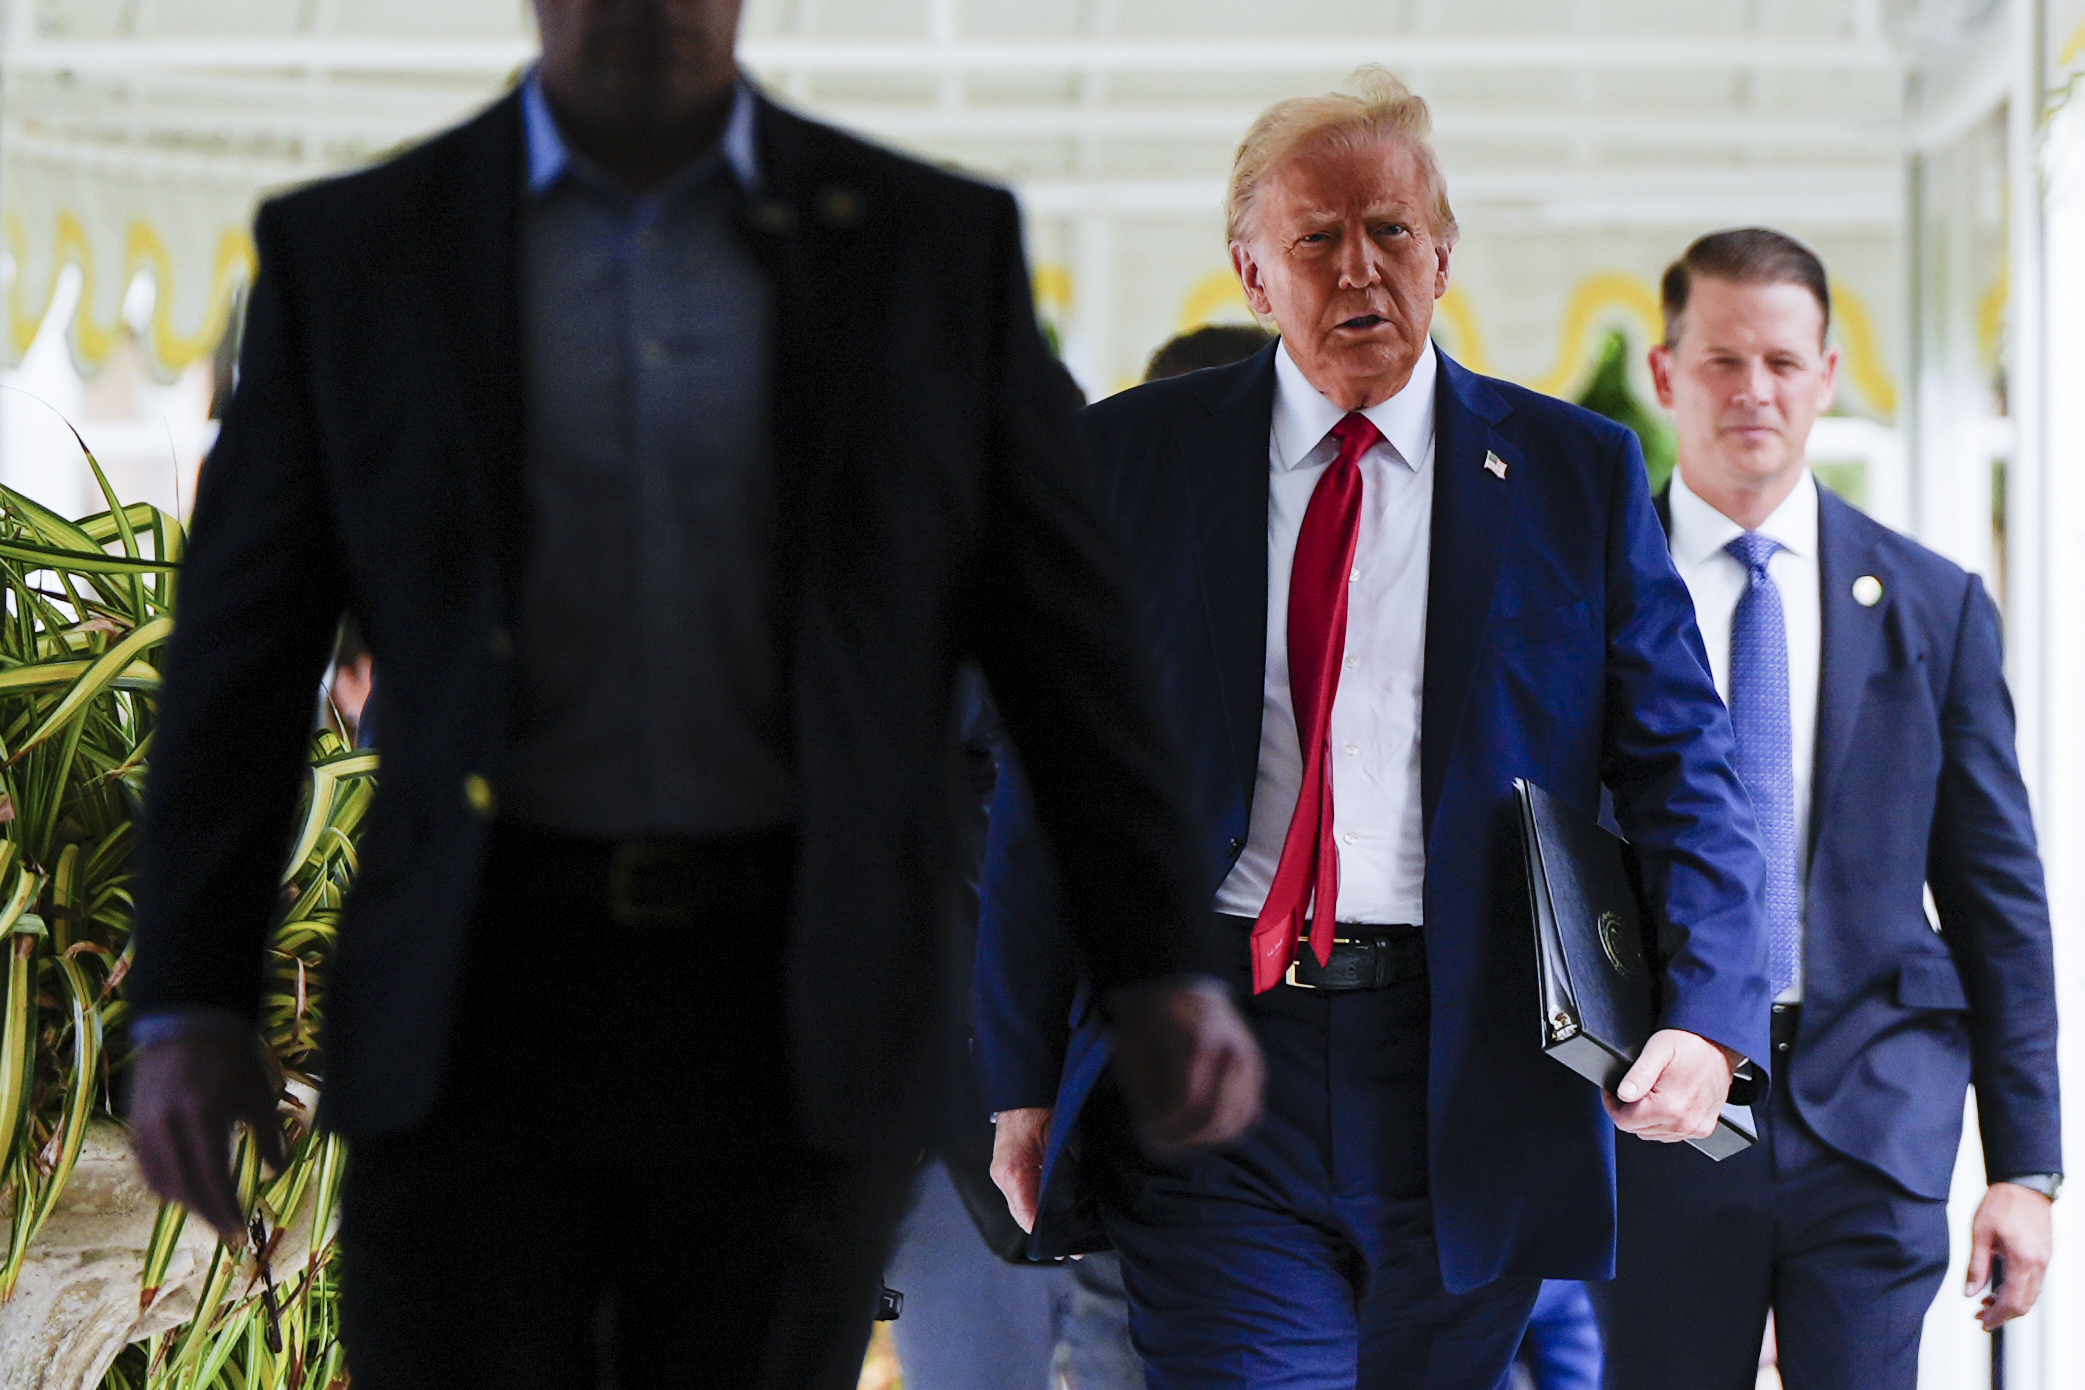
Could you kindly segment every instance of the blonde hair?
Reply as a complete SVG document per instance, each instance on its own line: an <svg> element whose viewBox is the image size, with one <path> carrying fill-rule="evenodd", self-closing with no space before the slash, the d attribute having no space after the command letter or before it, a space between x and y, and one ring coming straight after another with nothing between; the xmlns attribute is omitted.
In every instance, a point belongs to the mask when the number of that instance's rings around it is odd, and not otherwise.
<svg viewBox="0 0 2085 1390"><path fill-rule="evenodd" d="M1280 101L1263 111L1249 127L1234 157L1226 205L1226 238L1235 243L1251 236L1254 205L1261 186L1275 169L1308 146L1326 144L1354 146L1371 139L1390 138L1403 141L1416 155L1428 187L1432 232L1437 240L1452 247L1459 232L1447 195L1445 180L1430 140L1431 120L1428 105L1387 69L1373 64L1356 69L1341 91Z"/></svg>

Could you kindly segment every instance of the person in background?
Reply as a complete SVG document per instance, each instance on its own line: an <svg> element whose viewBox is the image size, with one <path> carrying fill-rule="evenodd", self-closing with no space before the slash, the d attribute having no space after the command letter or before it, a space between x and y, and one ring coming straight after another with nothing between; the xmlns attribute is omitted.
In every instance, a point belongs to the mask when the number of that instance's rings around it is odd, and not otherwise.
<svg viewBox="0 0 2085 1390"><path fill-rule="evenodd" d="M1969 1229L1968 1293L1982 1292L2000 1258L2004 1281L1985 1295L1977 1317L1991 1329L2033 1306L2051 1253L2051 1207L2062 1171L2051 932L2029 804L2017 762L1996 610L1977 577L1873 521L1820 485L1806 462L1810 426L1833 401L1838 355L1827 343L1831 303L1824 266L1806 246L1777 231L1750 227L1697 239L1663 277L1665 340L1649 356L1657 393L1677 424L1678 470L1658 505L1729 707L1769 869L1766 911L1771 943L1774 1094L1756 1110L1760 1144L1727 1160L1624 1139L1617 1154L1622 1220L1617 1279L1599 1291L1611 1390L1751 1385L1770 1308L1783 1384L1791 1390L1913 1390L1921 1328L1948 1264L1947 1198L1972 1082L1989 1185Z"/></svg>
<svg viewBox="0 0 2085 1390"><path fill-rule="evenodd" d="M366 748L374 745L375 720L371 700L374 690L374 663L358 623L351 614L342 620L326 685L322 722L332 722L351 747Z"/></svg>
<svg viewBox="0 0 2085 1390"><path fill-rule="evenodd" d="M979 1092L973 1042L974 1009L965 1009L949 1045L949 1078L938 1127L886 1266L883 1281L904 1295L904 1311L890 1330L907 1390L1048 1390L1058 1326L1070 1295L1069 1274L1058 1265L1022 1267L994 1251L1015 1231L989 1180L991 1129ZM970 982L974 974L979 884L987 820L1001 759L1011 755L983 676L973 665L959 671L955 706L962 768L958 797L956 859L964 880L954 902L949 977ZM1049 368L1066 418L1086 403L1070 372L1053 359Z"/></svg>
<svg viewBox="0 0 2085 1390"><path fill-rule="evenodd" d="M1602 1379L1602 1351L1598 1323L1584 1282L1576 1280L1544 1280L1514 1364L1513 1390L1600 1390Z"/></svg>
<svg viewBox="0 0 2085 1390"><path fill-rule="evenodd" d="M1142 380L1147 383L1209 368L1229 365L1247 358L1264 349L1274 336L1270 331L1256 324L1218 323L1204 325L1177 334L1155 349L1148 360Z"/></svg>
<svg viewBox="0 0 2085 1390"><path fill-rule="evenodd" d="M1767 1054L1765 944L1757 928L1764 867L1689 599L1667 556L1633 434L1589 412L1462 369L1427 336L1458 234L1421 101L1381 68L1360 71L1351 91L1278 103L1252 124L1234 162L1228 211L1231 257L1250 306L1281 338L1244 362L1150 383L1089 406L1079 417L1129 543L1135 606L1187 742L1205 832L1203 881L1269 1068L1263 1121L1229 1150L1159 1161L1131 1141L1091 991L984 1004L979 1015L988 1101L999 1114L994 1173L1041 1255L1064 1249L1091 1210L1120 1256L1134 1342L1152 1389L1492 1390L1505 1379L1543 1276L1606 1278L1613 1252L1612 1144L1615 1126L1671 1143L1710 1132L1742 1063ZM1611 789L1618 819L1647 861L1653 916L1673 945L1662 1026L1604 1108L1600 1091L1541 1053L1512 782L1520 776L1591 815ZM1075 918L1013 770L1003 770L991 824L981 925L982 980L1062 981Z"/></svg>
<svg viewBox="0 0 2085 1390"><path fill-rule="evenodd" d="M738 0L535 0L542 60L485 112L389 161L266 202L237 384L201 484L153 740L137 876L130 1128L146 1179L240 1246L246 1218L227 1160L238 1123L278 1162L283 1140L254 1025L280 863L304 770L312 700L344 610L360 619L382 673L384 766L328 978L321 1122L353 1143L343 1199L342 1337L357 1390L719 1385L842 1390L858 1377L885 1254L934 1119L959 981L946 954L955 877L955 672L975 661L1027 766L1121 1051L1142 1134L1161 1153L1231 1139L1255 1117L1261 1059L1223 990L1175 742L1154 695L1120 555L1049 373L1012 196L885 151L775 106L737 68Z"/></svg>
<svg viewBox="0 0 2085 1390"><path fill-rule="evenodd" d="M1127 1302L1119 1259L1112 1250L1097 1250L1069 1263L1057 1296L1054 1345L1050 1383L1054 1390L1139 1390L1144 1384L1144 1370L1130 1339ZM1263 350L1274 336L1256 324L1207 324L1173 336L1150 354L1143 380L1149 382L1239 362ZM1063 983L1045 978L1011 980L994 977L981 986L978 997L1002 1011L1009 1006L1025 1010L1040 1006L1032 996L1048 1000ZM1054 1064L1054 1056L1032 1056L1026 1065L1046 1069ZM1010 1035L1031 1048L1038 1040L1024 1029ZM981 962L983 968L995 970L1006 962L1004 956Z"/></svg>

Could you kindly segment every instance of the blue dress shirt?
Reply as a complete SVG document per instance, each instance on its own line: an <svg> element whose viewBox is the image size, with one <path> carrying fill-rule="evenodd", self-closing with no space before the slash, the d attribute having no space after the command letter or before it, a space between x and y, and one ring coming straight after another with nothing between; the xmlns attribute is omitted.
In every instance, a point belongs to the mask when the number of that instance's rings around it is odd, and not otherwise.
<svg viewBox="0 0 2085 1390"><path fill-rule="evenodd" d="M741 84L720 143L645 194L633 193L566 144L534 73L523 90L529 180L521 217L522 352L525 377L530 550L514 635L521 722L502 783L504 813L545 828L598 837L720 834L779 824L793 811L773 602L777 494L771 459L770 367L774 287L738 229L741 204L758 187L752 95Z"/></svg>

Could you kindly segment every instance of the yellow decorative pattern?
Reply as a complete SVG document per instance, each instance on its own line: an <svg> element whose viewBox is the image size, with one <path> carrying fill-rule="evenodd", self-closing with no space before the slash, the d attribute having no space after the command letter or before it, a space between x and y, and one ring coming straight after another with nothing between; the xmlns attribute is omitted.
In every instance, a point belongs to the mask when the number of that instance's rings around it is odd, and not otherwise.
<svg viewBox="0 0 2085 1390"><path fill-rule="evenodd" d="M173 322L173 287L178 270L162 236L144 220L131 222L118 268L118 283L127 285L142 269L156 285L152 318L144 334L151 356L168 372L177 373L214 350L236 292L253 278L256 263L250 238L243 230L227 229L217 238L205 307L197 333L183 334ZM8 212L3 229L17 268L7 301L10 356L17 361L31 346L49 311L61 268L69 263L77 267L81 280L79 303L69 330L76 359L90 368L105 363L121 332L120 318L105 325L94 321L98 269L90 237L77 215L62 210L56 214L48 275L41 300L24 303L23 268L28 262L28 233L16 214Z"/></svg>
<svg viewBox="0 0 2085 1390"><path fill-rule="evenodd" d="M2010 291L2010 267L2008 261L2001 261L1996 278L1979 301L1976 314L1977 335L1980 361L1987 367L1996 368L1998 361Z"/></svg>
<svg viewBox="0 0 2085 1390"><path fill-rule="evenodd" d="M2085 54L2085 22L2081 22L2066 41L2059 52L2057 64L2060 68L2067 68Z"/></svg>
<svg viewBox="0 0 2085 1390"><path fill-rule="evenodd" d="M1458 288L1452 286L1436 303L1436 323L1446 322L1451 338L1448 349L1453 357L1469 370L1482 374L1489 374L1490 368L1482 337L1474 311L1465 294Z"/></svg>
<svg viewBox="0 0 2085 1390"><path fill-rule="evenodd" d="M1062 317L1070 310L1073 294L1073 282L1069 271L1061 266L1050 264L1037 264L1031 272L1032 292L1036 306L1054 317Z"/></svg>
<svg viewBox="0 0 2085 1390"><path fill-rule="evenodd" d="M1224 314L1225 310L1238 310L1250 318L1250 310L1233 271L1227 268L1208 273L1196 281L1184 298L1178 319L1176 332L1187 332L1219 318L1235 319L1238 314Z"/></svg>
<svg viewBox="0 0 2085 1390"><path fill-rule="evenodd" d="M1586 278L1573 292L1565 309L1555 363L1546 375L1528 385L1534 390L1560 398L1583 384L1583 378L1597 360L1596 329L1619 315L1640 332L1639 342L1647 347L1663 338L1662 314L1657 296L1644 282L1621 272L1602 272Z"/></svg>
<svg viewBox="0 0 2085 1390"><path fill-rule="evenodd" d="M1878 344L1871 316L1861 298L1844 284L1835 284L1830 287L1839 342L1842 349L1846 378L1874 412L1885 422L1895 421L1898 407L1897 391Z"/></svg>
<svg viewBox="0 0 2085 1390"><path fill-rule="evenodd" d="M1651 286L1622 272L1602 272L1581 281L1568 300L1559 333L1557 353L1549 373L1527 384L1545 394L1567 398L1583 388L1586 376L1597 363L1601 329L1619 319L1641 348L1647 348L1663 338L1662 308ZM1843 354L1845 377L1869 408L1884 421L1894 420L1898 406L1897 390L1878 343L1872 318L1863 300L1848 287L1836 283L1831 286L1837 338ZM1997 289L1998 312L2002 314L2004 289Z"/></svg>

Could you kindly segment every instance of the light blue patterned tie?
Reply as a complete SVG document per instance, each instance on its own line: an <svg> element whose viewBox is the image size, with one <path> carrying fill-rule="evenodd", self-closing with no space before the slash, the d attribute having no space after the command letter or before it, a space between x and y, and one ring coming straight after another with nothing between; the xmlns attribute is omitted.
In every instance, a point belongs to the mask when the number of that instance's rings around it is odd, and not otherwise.
<svg viewBox="0 0 2085 1390"><path fill-rule="evenodd" d="M1788 654L1782 599L1767 566L1780 543L1751 531L1729 541L1724 549L1747 567L1749 582L1734 611L1731 636L1730 709L1737 743L1737 770L1750 795L1767 864L1766 915L1769 935L1771 990L1777 997L1792 981L1800 947L1800 905L1797 886Z"/></svg>

